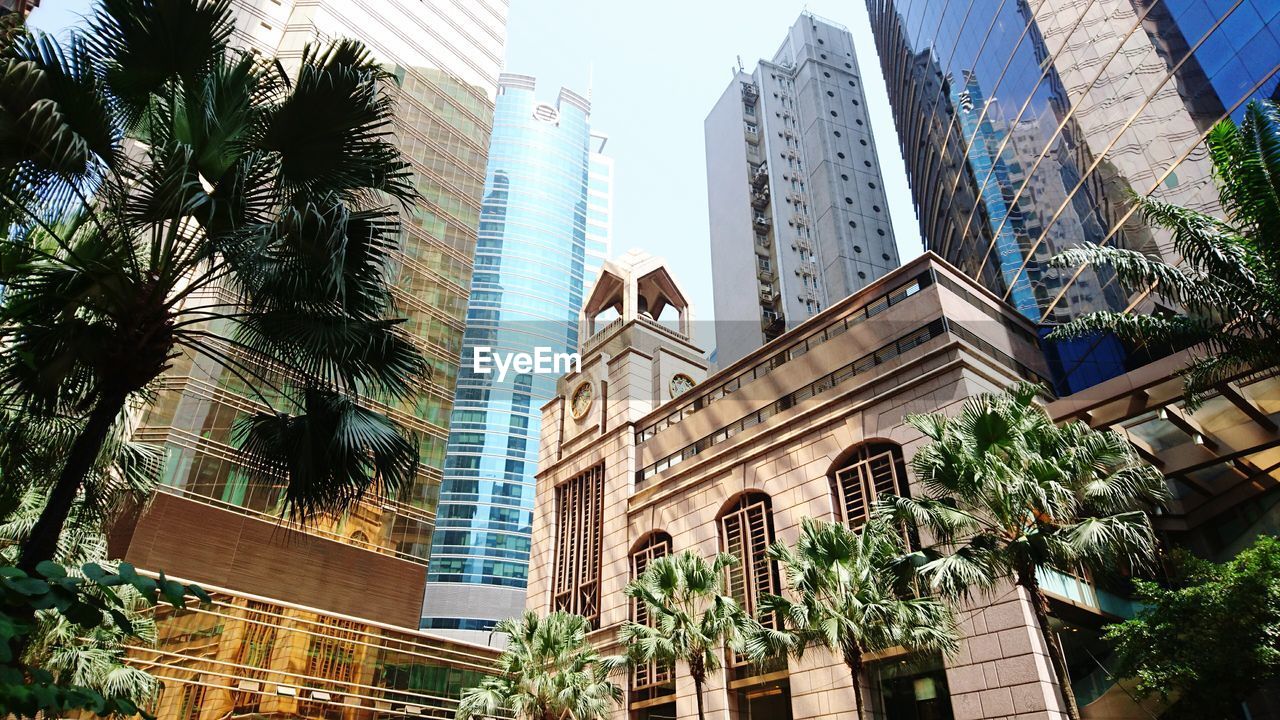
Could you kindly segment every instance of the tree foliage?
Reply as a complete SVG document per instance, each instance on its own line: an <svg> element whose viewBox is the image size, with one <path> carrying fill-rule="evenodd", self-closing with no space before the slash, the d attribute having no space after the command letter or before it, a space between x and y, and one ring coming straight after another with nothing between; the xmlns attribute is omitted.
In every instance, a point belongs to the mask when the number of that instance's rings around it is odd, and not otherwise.
<svg viewBox="0 0 1280 720"><path fill-rule="evenodd" d="M1175 702L1165 716L1173 720L1238 718L1241 703L1257 690L1280 679L1280 539L1264 536L1227 563L1215 564L1183 552L1176 557L1177 574L1168 586L1146 581L1137 582L1138 613L1132 618L1108 627L1106 636L1116 649L1115 676L1137 679L1136 691L1145 696L1156 695Z"/></svg>
<svg viewBox="0 0 1280 720"><path fill-rule="evenodd" d="M413 480L418 464L417 437L368 401L407 405L420 392L428 365L398 316L390 287L400 222L393 204L415 199L407 165L391 141L391 78L362 45L348 40L304 48L287 73L283 64L229 47L233 26L229 0L100 0L88 20L89 29L60 43L46 36L21 37L0 56L0 222L11 229L0 247L0 407L9 414L71 425L71 439L57 471L47 476L48 503L28 536L20 562L25 571L54 555L60 530L125 408L149 405L155 380L175 364L196 367L248 397L256 408L237 419L232 439L247 474L282 486L283 512L297 520L347 509L370 493L393 494Z"/></svg>
<svg viewBox="0 0 1280 720"><path fill-rule="evenodd" d="M721 670L723 654L728 648L737 648L751 620L736 601L724 592L725 570L739 562L732 554L720 553L709 562L696 552L688 550L681 553L657 558L625 590L627 596L646 606L651 623L625 622L618 636L628 646L630 657L637 662L655 661L674 667L679 662L686 662L695 687L698 717L703 718L703 686L709 673Z"/></svg>
<svg viewBox="0 0 1280 720"><path fill-rule="evenodd" d="M54 610L21 609L32 616L10 618L31 624L31 631L12 647L27 667L46 671L58 686L78 687L146 707L154 701L159 689L159 679L125 662L127 644L151 645L155 640L155 623L149 611L151 604L131 585L116 586L112 591L121 602L119 606L132 628L127 632L115 623L105 622L92 628L83 628ZM89 563L106 564L108 560L107 526L123 502L143 502L158 481L159 447L130 440L133 428L125 421L117 424L82 486L58 540L55 559L71 575L80 577L80 568ZM73 422L43 422L35 418L0 415L0 556L0 560L12 565L47 503L48 476L55 475L75 434ZM105 590L89 582L81 587L105 600Z"/></svg>
<svg viewBox="0 0 1280 720"><path fill-rule="evenodd" d="M544 618L529 610L522 617L500 621L494 630L507 636L508 644L496 664L497 675L483 680L479 686L464 691L456 715L459 720L494 716L505 710L512 712L518 720L599 720L609 717L613 708L622 702L623 690L608 677L625 663L620 658L600 656L587 637L592 627L584 617L559 611L553 612Z"/></svg>
<svg viewBox="0 0 1280 720"><path fill-rule="evenodd" d="M212 599L195 585L184 585L160 576L158 580L141 575L126 562L111 570L92 562L72 572L57 563L45 561L30 575L13 566L0 566L0 714L26 718L57 716L81 710L102 716L118 715L152 717L130 695L135 678L123 669L101 689L80 685L75 670L33 666L12 649L31 645L23 640L37 629L28 619L38 613L55 616L76 633L113 632L133 637L138 630L129 618L133 603L139 601L150 606L162 601L179 608L185 607L188 593L207 603Z"/></svg>
<svg viewBox="0 0 1280 720"><path fill-rule="evenodd" d="M1161 472L1139 459L1126 439L1110 431L1095 431L1079 422L1056 426L1036 400L1041 388L1025 382L1004 392L975 396L967 401L958 416L912 415L906 419L930 441L912 457L911 464L926 494L920 497L885 497L879 510L898 522L905 522L923 531L935 543L917 554L920 571L934 593L955 598L993 590L1010 581L1028 591L1070 714L1078 716L1056 635L1048 624L1048 605L1036 575L1043 569L1074 576L1083 568L1105 574L1148 567L1155 561L1156 543L1147 512L1166 500L1168 494Z"/></svg>
<svg viewBox="0 0 1280 720"><path fill-rule="evenodd" d="M838 522L823 522L804 517L800 535L794 547L778 542L769 549L770 558L779 563L792 598L765 594L761 600L761 613L774 615L782 627L777 630L757 621L746 635L743 646L748 657L759 663L786 656L801 657L809 647L824 648L838 655L849 668L860 716L870 717L861 692L864 654L884 652L899 647L915 653L954 653L958 646L956 624L949 608L942 600L917 593L913 568L902 560L908 550L901 528L876 517L856 530Z"/></svg>
<svg viewBox="0 0 1280 720"><path fill-rule="evenodd" d="M1276 347L1280 345L1280 108L1270 101L1253 101L1239 127L1229 118L1223 120L1208 134L1207 143L1225 219L1165 202L1149 196L1135 199L1146 221L1171 233L1177 257L1158 258L1118 247L1088 245L1071 248L1052 259L1051 265L1072 269L1086 263L1111 268L1122 285L1132 292L1149 290L1180 313L1146 315L1097 311L1067 322L1048 337L1073 338L1099 332L1112 332L1123 339L1159 347L1193 347L1194 355L1185 375L1188 397L1194 402L1216 385L1249 370L1274 364Z"/></svg>

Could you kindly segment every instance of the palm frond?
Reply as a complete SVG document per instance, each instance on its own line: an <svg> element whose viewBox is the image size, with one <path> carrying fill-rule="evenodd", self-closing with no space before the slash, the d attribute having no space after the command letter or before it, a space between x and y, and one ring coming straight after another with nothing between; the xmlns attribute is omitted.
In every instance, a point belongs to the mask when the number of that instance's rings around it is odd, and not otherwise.
<svg viewBox="0 0 1280 720"><path fill-rule="evenodd" d="M601 657L587 638L591 625L582 617L562 612L553 612L543 618L529 610L520 617L503 620L495 629L508 637L508 644L496 663L499 676L486 678L477 686L464 691L455 716L461 719L488 717L507 711L519 718L553 717L580 720L604 720L623 699L623 689L609 679L610 675L627 666L627 659L615 656Z"/></svg>
<svg viewBox="0 0 1280 720"><path fill-rule="evenodd" d="M0 164L28 163L30 173L23 177L30 182L45 182L55 177L74 184L84 183L105 168L114 166L119 157L121 138L113 105L108 100L87 43L82 37L74 36L62 46L47 35L23 37L0 62L0 109L7 117L0 127Z"/></svg>
<svg viewBox="0 0 1280 720"><path fill-rule="evenodd" d="M417 440L384 415L362 407L349 398L316 388L304 392L303 412L297 415L264 413L240 418L233 429L233 439L244 457L250 474L265 481L286 478L282 499L285 513L303 522L322 513L342 513L352 508L371 492L390 497L413 480L418 466Z"/></svg>
<svg viewBox="0 0 1280 720"><path fill-rule="evenodd" d="M90 15L88 41L92 54L104 69L106 79L123 112L125 127L134 131L142 122L145 111L168 83L179 81L189 84L198 82L211 65L225 53L234 31L230 0L194 0L190 2L154 2L150 0L98 0L95 12Z"/></svg>
<svg viewBox="0 0 1280 720"><path fill-rule="evenodd" d="M306 46L291 91L267 120L261 137L261 146L279 154L281 160L280 179L285 192L291 197L333 192L353 200L369 200L368 190L381 191L406 203L415 196L408 167L391 141L392 100L377 85L391 80L360 43L342 39L324 47Z"/></svg>

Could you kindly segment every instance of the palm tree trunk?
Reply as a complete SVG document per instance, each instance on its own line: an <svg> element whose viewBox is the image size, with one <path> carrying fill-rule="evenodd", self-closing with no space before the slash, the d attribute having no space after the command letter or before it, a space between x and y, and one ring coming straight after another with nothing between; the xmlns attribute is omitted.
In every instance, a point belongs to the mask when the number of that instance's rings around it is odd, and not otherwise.
<svg viewBox="0 0 1280 720"><path fill-rule="evenodd" d="M865 719L866 715L864 705L864 699L861 686L861 678L863 670L862 650L855 644L844 651L844 659L849 668L856 702L856 713L858 718Z"/></svg>
<svg viewBox="0 0 1280 720"><path fill-rule="evenodd" d="M124 408L127 394L109 393L101 396L91 411L85 424L72 443L65 463L49 495L48 501L27 539L22 543L18 567L29 575L34 573L39 562L54 559L60 536L83 481L92 468L105 441L116 419Z"/></svg>
<svg viewBox="0 0 1280 720"><path fill-rule="evenodd" d="M1064 661L1064 657L1058 635L1052 631L1049 622L1048 601L1039 586L1034 569L1018 572L1017 583L1028 591L1041 634L1046 644L1064 702L1065 709L1070 720L1080 720L1080 714Z"/></svg>
<svg viewBox="0 0 1280 720"><path fill-rule="evenodd" d="M705 669L701 655L696 655L689 660L690 668L690 674L695 686L695 695L698 720L705 720L703 701L703 684L705 680Z"/></svg>

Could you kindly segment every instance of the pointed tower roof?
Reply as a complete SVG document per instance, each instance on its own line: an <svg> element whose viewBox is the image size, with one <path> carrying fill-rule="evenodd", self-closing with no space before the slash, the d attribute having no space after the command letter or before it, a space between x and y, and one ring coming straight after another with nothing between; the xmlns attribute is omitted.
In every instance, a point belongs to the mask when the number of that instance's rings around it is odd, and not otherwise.
<svg viewBox="0 0 1280 720"><path fill-rule="evenodd" d="M587 330L583 339L595 334L595 318L611 308L616 311L623 323L639 319L656 320L668 306L673 307L679 315L679 332L687 338L690 334L692 314L687 298L670 272L665 260L638 249L632 249L618 258L603 262L600 275L588 294L581 313L581 326Z"/></svg>

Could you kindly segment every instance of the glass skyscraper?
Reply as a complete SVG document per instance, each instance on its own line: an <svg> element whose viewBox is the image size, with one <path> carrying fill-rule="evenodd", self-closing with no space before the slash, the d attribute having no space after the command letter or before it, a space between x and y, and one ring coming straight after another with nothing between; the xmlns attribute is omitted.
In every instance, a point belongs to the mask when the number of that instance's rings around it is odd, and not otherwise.
<svg viewBox="0 0 1280 720"><path fill-rule="evenodd" d="M520 614L524 606L542 405L555 396L557 378L566 368L554 372L482 371L473 359L533 352L540 347L551 353L574 353L578 345L578 316L585 290L610 249L612 165L601 152L605 139L591 136L589 100L564 88L553 106L537 99L534 78L506 73L500 77L459 377L451 418L444 477L429 566L422 627L463 636L488 630L496 620Z"/></svg>
<svg viewBox="0 0 1280 720"><path fill-rule="evenodd" d="M1096 309L1144 312L1160 311L1150 296L1126 293L1109 274L1088 268L1048 269L1047 259L1076 243L1104 243L1178 260L1168 234L1148 226L1133 210L1128 193L1145 194L1210 212L1219 210L1202 139L1215 122L1227 116L1239 117L1248 99L1275 96L1280 62L1280 3L1270 0L958 0L867 0L925 245L982 282L1048 331L1055 324ZM1111 337L1045 345L1061 392L1076 391L1123 372L1138 360Z"/></svg>

